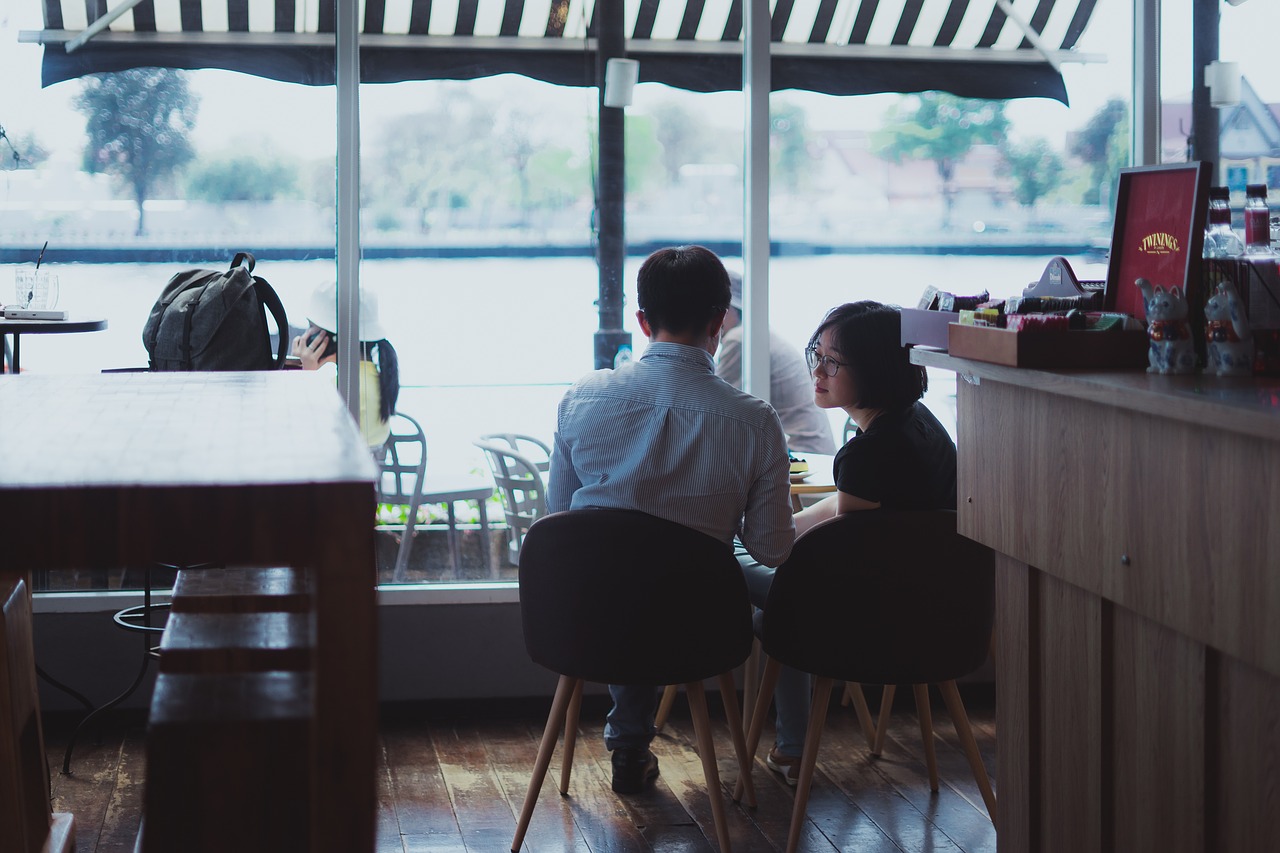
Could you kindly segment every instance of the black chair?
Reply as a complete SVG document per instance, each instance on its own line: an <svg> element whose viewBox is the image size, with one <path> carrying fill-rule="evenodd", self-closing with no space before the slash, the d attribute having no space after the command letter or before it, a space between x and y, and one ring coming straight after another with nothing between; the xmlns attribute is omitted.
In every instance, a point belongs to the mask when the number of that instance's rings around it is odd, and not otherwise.
<svg viewBox="0 0 1280 853"><path fill-rule="evenodd" d="M519 565L520 596L525 646L533 661L561 675L511 849L520 850L561 728L565 733L560 793L567 794L583 682L641 685L685 684L721 851L730 849L703 681L718 676L728 722L751 804L755 801L731 670L747 659L752 643L749 602L743 574L728 545L682 525L635 511L600 509L556 513L539 519L526 533Z"/></svg>
<svg viewBox="0 0 1280 853"><path fill-rule="evenodd" d="M782 663L817 676L799 776L787 850L796 850L834 680L883 685L911 684L915 687L932 791L938 790L927 690L929 684L938 684L991 818L995 818L996 802L954 680L979 668L987 659L994 615L994 559L991 550L956 533L954 511L906 512L877 510L847 513L815 527L798 539L788 561L777 570L762 617L762 646L768 658L748 737L748 748L754 756Z"/></svg>

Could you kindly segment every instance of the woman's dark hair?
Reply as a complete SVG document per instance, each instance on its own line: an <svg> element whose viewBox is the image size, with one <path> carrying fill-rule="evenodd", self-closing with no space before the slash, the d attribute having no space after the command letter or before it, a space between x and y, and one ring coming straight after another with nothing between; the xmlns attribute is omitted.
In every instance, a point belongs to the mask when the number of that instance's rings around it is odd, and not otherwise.
<svg viewBox="0 0 1280 853"><path fill-rule="evenodd" d="M360 342L362 360L372 361L377 367L379 378L380 406L379 415L381 420L386 421L394 413L400 387L398 372L398 355L387 339L381 340ZM328 345L320 357L324 358L337 353L336 333L325 330L321 330L329 336ZM308 343L320 330L306 339Z"/></svg>
<svg viewBox="0 0 1280 853"><path fill-rule="evenodd" d="M374 362L377 367L379 377L380 405L379 413L381 420L386 421L394 413L400 387L398 372L398 355L388 340L382 339L374 342L361 342L362 358Z"/></svg>
<svg viewBox="0 0 1280 853"><path fill-rule="evenodd" d="M644 261L637 275L638 304L651 328L677 334L705 329L717 313L728 309L731 297L729 276L721 261L713 252L701 246L692 245L665 248L654 252Z"/></svg>
<svg viewBox="0 0 1280 853"><path fill-rule="evenodd" d="M927 377L925 367L911 364L908 349L901 344L901 316L898 308L871 301L860 301L839 306L829 311L810 339L809 347L816 347L823 332L830 329L832 342L841 361L848 365L840 370L849 370L858 399L855 404L860 408L890 410L903 408L919 400L927 389Z"/></svg>

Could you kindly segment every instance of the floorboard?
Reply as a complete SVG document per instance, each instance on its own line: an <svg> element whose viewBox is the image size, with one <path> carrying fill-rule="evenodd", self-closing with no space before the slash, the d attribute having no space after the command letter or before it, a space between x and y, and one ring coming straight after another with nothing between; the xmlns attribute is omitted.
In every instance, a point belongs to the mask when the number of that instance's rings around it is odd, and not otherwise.
<svg viewBox="0 0 1280 853"><path fill-rule="evenodd" d="M492 853L509 849L550 702L487 703L387 709L381 725L377 769L377 853ZM932 716L940 777L940 792L931 795L914 704L904 700L892 716L883 757L871 758L852 710L832 705L799 846L804 853L924 853L994 853L995 834L944 706L936 695ZM521 853L708 853L717 849L711 811L687 705L679 702L654 747L662 771L652 791L622 797L612 792L609 756L602 743L603 709L584 703L567 797L558 794L562 744L558 744ZM56 715L44 721L54 809L75 815L78 853L132 853L141 815L145 768L144 724L137 714L122 713L104 720L102 741L94 744L91 732L77 747L71 776L60 774L61 756L75 719ZM736 853L768 853L785 849L794 799L793 791L762 762L774 734L768 724L751 771L758 801L754 810L730 801L739 772L718 696L710 697L718 768L732 843ZM995 739L994 705L989 691L965 691L965 699L984 762L994 775Z"/></svg>

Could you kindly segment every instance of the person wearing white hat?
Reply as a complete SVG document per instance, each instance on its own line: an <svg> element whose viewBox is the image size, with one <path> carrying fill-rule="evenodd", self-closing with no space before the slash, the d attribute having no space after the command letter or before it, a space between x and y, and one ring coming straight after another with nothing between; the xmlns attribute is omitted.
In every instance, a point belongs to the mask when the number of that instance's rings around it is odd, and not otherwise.
<svg viewBox="0 0 1280 853"><path fill-rule="evenodd" d="M359 423L361 431L370 448L378 448L384 444L390 433L389 417L394 413L399 391L398 357L378 319L377 295L366 286L361 286L358 337L360 348L359 375ZM316 370L327 364L336 365L337 357L337 282L327 282L313 292L307 316L310 325L307 332L293 340L291 351L301 362L303 369Z"/></svg>
<svg viewBox="0 0 1280 853"><path fill-rule="evenodd" d="M770 403L778 414L787 436L789 450L829 455L835 453L836 448L828 416L815 404L810 375L800 351L770 329L769 340L770 364ZM743 279L736 271L729 270L731 293L730 309L726 314L720 346L716 356L716 375L738 388L742 386L742 351L743 337L741 292Z"/></svg>

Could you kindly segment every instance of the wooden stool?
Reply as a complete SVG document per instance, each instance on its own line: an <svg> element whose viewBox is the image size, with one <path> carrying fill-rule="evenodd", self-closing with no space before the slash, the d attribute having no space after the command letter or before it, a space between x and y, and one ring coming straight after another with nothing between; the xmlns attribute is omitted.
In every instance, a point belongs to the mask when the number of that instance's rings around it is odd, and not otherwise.
<svg viewBox="0 0 1280 853"><path fill-rule="evenodd" d="M270 612L248 613L202 613L172 612L161 641L159 662L161 673L222 674L270 671L274 670L309 671L313 664L315 648L315 614Z"/></svg>
<svg viewBox="0 0 1280 853"><path fill-rule="evenodd" d="M194 853L288 853L309 851L310 808L307 782L312 776L312 739L314 731L314 686L311 672L273 672L218 674L161 673L156 680L148 726L144 822L139 846L142 853L168 853L178 850Z"/></svg>
<svg viewBox="0 0 1280 853"><path fill-rule="evenodd" d="M246 613L279 612L304 613L312 608L314 597L314 587L310 573L290 567L228 567L221 570L202 571L185 569L178 572L170 602L172 612L195 613Z"/></svg>

